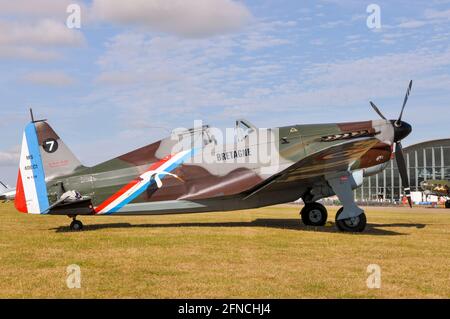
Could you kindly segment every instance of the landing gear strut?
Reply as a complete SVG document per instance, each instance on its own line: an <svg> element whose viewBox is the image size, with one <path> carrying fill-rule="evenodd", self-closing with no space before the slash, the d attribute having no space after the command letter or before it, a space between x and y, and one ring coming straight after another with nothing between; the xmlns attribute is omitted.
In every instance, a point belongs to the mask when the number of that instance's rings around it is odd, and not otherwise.
<svg viewBox="0 0 450 319"><path fill-rule="evenodd" d="M326 223L328 215L326 209L322 204L315 202L312 203L306 203L300 213L302 221L305 225L314 226L324 226Z"/></svg>
<svg viewBox="0 0 450 319"><path fill-rule="evenodd" d="M338 211L336 215L336 225L339 230L347 232L360 232L364 231L367 222L365 213L363 213L355 217L353 217L345 219L338 219L339 215L343 212L343 207L338 210Z"/></svg>
<svg viewBox="0 0 450 319"><path fill-rule="evenodd" d="M70 229L73 231L78 231L82 230L83 226L82 222L78 220L76 220L76 217L73 217L73 220L70 225Z"/></svg>

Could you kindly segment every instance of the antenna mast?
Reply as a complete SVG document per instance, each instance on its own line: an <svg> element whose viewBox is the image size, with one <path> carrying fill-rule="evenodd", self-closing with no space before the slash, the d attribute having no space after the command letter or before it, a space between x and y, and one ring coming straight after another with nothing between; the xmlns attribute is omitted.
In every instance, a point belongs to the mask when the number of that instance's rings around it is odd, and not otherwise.
<svg viewBox="0 0 450 319"><path fill-rule="evenodd" d="M48 120L47 119L39 120L35 120L32 108L30 108L30 114L32 123L44 122Z"/></svg>

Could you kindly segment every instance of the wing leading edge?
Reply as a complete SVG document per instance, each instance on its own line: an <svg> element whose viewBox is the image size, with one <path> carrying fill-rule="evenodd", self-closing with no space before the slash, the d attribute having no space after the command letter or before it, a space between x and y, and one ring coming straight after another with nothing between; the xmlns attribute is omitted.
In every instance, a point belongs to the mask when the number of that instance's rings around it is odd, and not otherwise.
<svg viewBox="0 0 450 319"><path fill-rule="evenodd" d="M372 137L367 137L344 142L321 150L310 155L271 177L248 191L244 194L246 200L262 192L269 192L277 189L281 186L285 187L287 183L293 184L312 183L316 180L321 180L327 175L335 174L341 172L347 172L353 164L372 148L376 145L380 143L379 139Z"/></svg>

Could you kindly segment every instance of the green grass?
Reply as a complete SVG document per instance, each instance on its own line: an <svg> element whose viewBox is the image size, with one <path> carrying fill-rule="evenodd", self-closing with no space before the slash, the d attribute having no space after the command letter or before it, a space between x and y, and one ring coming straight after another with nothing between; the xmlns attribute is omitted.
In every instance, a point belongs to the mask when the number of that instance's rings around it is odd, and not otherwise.
<svg viewBox="0 0 450 319"><path fill-rule="evenodd" d="M35 216L15 212L11 204L1 204L0 209L0 298L75 298L233 298L403 298L450 298L450 210L438 209L422 209L370 208L366 210L369 224L364 234L345 234L336 231L333 222L336 208L329 208L330 220L325 227L316 228L302 226L298 214L299 207L289 205L234 212L138 217L81 217L86 227L82 232L68 232L69 217ZM82 272L82 289L68 289L66 285L66 266L78 263ZM374 263L380 265L382 270L382 285L380 289L368 289L366 267Z"/></svg>

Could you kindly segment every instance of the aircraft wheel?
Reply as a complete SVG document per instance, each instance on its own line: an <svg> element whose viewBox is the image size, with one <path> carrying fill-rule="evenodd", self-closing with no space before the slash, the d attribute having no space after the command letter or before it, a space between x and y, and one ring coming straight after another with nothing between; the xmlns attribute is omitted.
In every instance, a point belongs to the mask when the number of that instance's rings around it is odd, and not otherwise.
<svg viewBox="0 0 450 319"><path fill-rule="evenodd" d="M342 212L343 211L343 207L338 210L338 211L336 215L336 224L337 228L341 231L348 232L361 232L365 229L367 222L365 213L363 213L356 217L354 217L347 219L339 220L337 219Z"/></svg>
<svg viewBox="0 0 450 319"><path fill-rule="evenodd" d="M305 225L314 226L324 226L326 223L328 215L326 209L322 204L318 203L307 203L303 208L300 213L302 221Z"/></svg>
<svg viewBox="0 0 450 319"><path fill-rule="evenodd" d="M83 226L82 222L78 220L73 220L70 225L70 229L73 231L78 231L82 230Z"/></svg>

